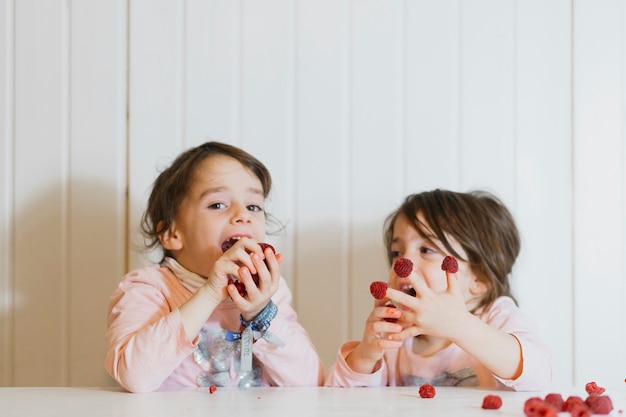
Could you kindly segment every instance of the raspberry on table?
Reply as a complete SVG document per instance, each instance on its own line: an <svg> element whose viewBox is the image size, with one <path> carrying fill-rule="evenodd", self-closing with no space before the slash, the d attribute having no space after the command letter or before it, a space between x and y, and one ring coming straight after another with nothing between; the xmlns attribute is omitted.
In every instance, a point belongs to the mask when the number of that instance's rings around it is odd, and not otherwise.
<svg viewBox="0 0 626 417"><path fill-rule="evenodd" d="M549 403L538 397L532 397L525 401L524 408L524 414L528 417L557 417L559 411L554 406Z"/></svg>
<svg viewBox="0 0 626 417"><path fill-rule="evenodd" d="M596 382L595 381L591 381L586 384L585 387L586 392L590 395L597 394L602 394L605 392L605 388L598 386Z"/></svg>
<svg viewBox="0 0 626 417"><path fill-rule="evenodd" d="M591 394L585 401L585 403L590 409L594 414L609 414L613 409L613 405L611 400L609 396L603 395Z"/></svg>
<svg viewBox="0 0 626 417"><path fill-rule="evenodd" d="M394 264L393 268L398 277L404 278L409 276L413 269L413 264L411 260L407 258L399 258Z"/></svg>
<svg viewBox="0 0 626 417"><path fill-rule="evenodd" d="M217 392L217 387L215 385L211 385L209 388L210 395L211 394L213 394L216 390Z"/></svg>
<svg viewBox="0 0 626 417"><path fill-rule="evenodd" d="M441 269L450 273L456 273L458 270L458 262L455 257L449 255L444 258L441 267Z"/></svg>
<svg viewBox="0 0 626 417"><path fill-rule="evenodd" d="M564 401L563 396L559 393L550 393L545 396L544 401L548 403L553 405L556 409L560 411L563 409Z"/></svg>
<svg viewBox="0 0 626 417"><path fill-rule="evenodd" d="M502 400L500 396L496 395L487 395L483 398L482 407L484 409L497 409L501 408L502 404Z"/></svg>
<svg viewBox="0 0 626 417"><path fill-rule="evenodd" d="M421 398L431 398L435 397L436 393L436 390L434 386L430 384L424 384L419 387L419 394Z"/></svg>
<svg viewBox="0 0 626 417"><path fill-rule="evenodd" d="M370 284L370 292L375 299L380 299L378 300L385 298L386 293L388 286L389 285L385 282L381 281L375 281Z"/></svg>
<svg viewBox="0 0 626 417"><path fill-rule="evenodd" d="M585 405L583 404L575 404L572 408L570 412L570 417L590 417L592 413L590 409Z"/></svg>
<svg viewBox="0 0 626 417"><path fill-rule="evenodd" d="M581 397L572 395L567 398L564 403L562 407L561 411L566 412L571 412L571 411L575 406L582 405L580 404L585 405L584 401Z"/></svg>

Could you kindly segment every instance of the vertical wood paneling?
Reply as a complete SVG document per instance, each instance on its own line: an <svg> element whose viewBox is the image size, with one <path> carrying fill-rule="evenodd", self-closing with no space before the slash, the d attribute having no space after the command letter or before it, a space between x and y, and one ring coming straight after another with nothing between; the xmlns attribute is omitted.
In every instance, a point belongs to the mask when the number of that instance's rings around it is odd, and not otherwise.
<svg viewBox="0 0 626 417"><path fill-rule="evenodd" d="M84 1L0 0L0 69L0 385L112 385L102 369L106 304L111 288L123 275L125 250L131 269L149 261L136 251L139 220L153 179L182 149L212 138L239 145L266 163L275 178L275 189L267 209L288 225L284 235L268 237L285 256L282 272L294 291L294 305L328 367L342 341L361 337L364 321L372 306L367 283L387 276L381 232L384 218L407 193L440 187L464 190L477 187L494 190L514 212L525 242L512 284L522 307L538 322L540 332L556 354L556 386L580 385L592 379L608 386L621 384L626 363L625 307L626 165L624 87L626 9L621 1L477 1L290 0ZM124 216L129 215L128 235L124 235ZM605 332L599 318L616 331Z"/></svg>
<svg viewBox="0 0 626 417"><path fill-rule="evenodd" d="M350 110L349 119L351 128L349 145L351 152L348 188L350 229L350 276L348 297L347 301L350 306L351 329L350 337L358 339L362 337L364 323L374 304L368 290L370 281L387 280L389 269L386 264L384 247L382 243L382 222L400 199L402 191L402 182L393 181L399 175L392 167L400 165L398 159L404 138L404 85L397 82L398 74L403 74L404 64L403 53L404 25L404 2L379 0L352 2L352 18Z"/></svg>
<svg viewBox="0 0 626 417"><path fill-rule="evenodd" d="M460 46L461 42L460 29L460 2L456 0L436 1L421 0L406 2L407 10L406 26L407 38L405 50L406 62L406 94L406 143L402 151L405 169L404 177L406 194L437 188L459 189L461 160L465 158L458 147L460 130L459 122L460 96Z"/></svg>
<svg viewBox="0 0 626 417"><path fill-rule="evenodd" d="M292 289L295 303L301 322L309 332L326 366L334 360L339 342L348 338L349 306L345 301L348 297L348 282L349 226L347 186L351 156L348 151L348 124L346 120L348 103L348 49L350 21L349 1L324 0L315 2L299 1L297 8L296 112L295 133L297 140L295 147L295 183L293 229L295 266ZM318 24L322 19L325 23L322 32ZM323 296L324 305L335 307L325 309L320 302Z"/></svg>
<svg viewBox="0 0 626 417"><path fill-rule="evenodd" d="M68 384L73 386L108 385L112 382L103 368L106 345L102 342L106 329L106 311L112 289L125 271L125 237L126 151L126 21L127 1L73 1L71 12L71 94L70 98L71 184L69 211L71 216L68 276L69 280L68 353L70 359Z"/></svg>
<svg viewBox="0 0 626 417"><path fill-rule="evenodd" d="M200 143L210 139L226 142L234 142L238 140L239 72L239 39L240 23L239 2L230 0L189 0L186 7L185 44L185 101L184 105L185 131L189 143Z"/></svg>
<svg viewBox="0 0 626 417"><path fill-rule="evenodd" d="M128 175L129 193L129 239L131 247L130 258L130 269L159 259L155 256L145 255L140 252L143 242L138 234L140 219L148 197L151 185L159 172L171 163L173 159L184 147L183 128L181 123L182 115L182 61L182 20L185 2L174 2L163 0L138 0L130 2L129 15L129 104L128 149L130 162Z"/></svg>
<svg viewBox="0 0 626 417"><path fill-rule="evenodd" d="M522 251L515 268L512 280L513 289L520 305L536 322L543 338L553 351L556 364L555 386L569 386L572 382L573 341L572 268L572 237L571 134L571 2L567 0L547 3L537 0L516 3L516 41L514 46L516 67L515 94L516 158L515 205L511 206L522 236ZM552 259L560 259L557 264Z"/></svg>
<svg viewBox="0 0 626 417"><path fill-rule="evenodd" d="M461 58L459 64L461 73L460 90L460 129L461 135L458 148L461 155L460 188L464 191L476 188L487 188L496 193L509 205L513 203L515 166L514 151L515 134L514 115L514 73L515 69L514 52L515 21L514 16L514 0L478 0L471 3L461 2L460 31Z"/></svg>
<svg viewBox="0 0 626 417"><path fill-rule="evenodd" d="M620 260L624 254L623 225L626 210L623 194L611 190L623 190L624 143L623 120L624 111L623 96L623 41L623 1L598 2L579 0L574 2L574 106L573 110L574 180L574 303L575 337L574 344L575 360L578 365L575 369L575 381L579 384L592 379L602 381L609 385L618 385L623 379L626 331L616 326L624 323L626 312L623 295L624 262ZM613 318L615 331L607 331L607 327L598 325L598 319Z"/></svg>
<svg viewBox="0 0 626 417"><path fill-rule="evenodd" d="M63 0L42 2L32 0L15 2L15 121L14 222L15 226L14 267L15 279L14 298L20 301L14 307L14 385L62 385L67 383L67 316L68 202L67 76L67 5Z"/></svg>
<svg viewBox="0 0 626 417"><path fill-rule="evenodd" d="M0 386L8 386L12 384L13 376L13 299L13 238L13 176L14 163L13 158L13 67L14 63L13 2L6 0L0 0L0 22L3 23L0 30L0 82L0 248Z"/></svg>

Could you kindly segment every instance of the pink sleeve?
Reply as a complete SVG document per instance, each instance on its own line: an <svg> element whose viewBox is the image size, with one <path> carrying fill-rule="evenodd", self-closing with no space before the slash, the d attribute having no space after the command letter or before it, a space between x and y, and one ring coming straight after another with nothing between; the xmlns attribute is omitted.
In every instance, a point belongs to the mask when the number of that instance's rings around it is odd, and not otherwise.
<svg viewBox="0 0 626 417"><path fill-rule="evenodd" d="M278 346L265 339L257 340L253 346L253 353L262 366L270 386L317 386L323 383L323 365L315 348L306 330L299 324L297 315L291 305L292 295L286 283L281 277L280 288L272 298L278 309L278 315L272 320L269 330L284 343L284 346Z"/></svg>
<svg viewBox="0 0 626 417"><path fill-rule="evenodd" d="M381 364L381 368L371 374L363 374L353 371L346 362L345 358L361 341L350 341L341 346L335 361L328 370L324 384L325 386L342 387L373 387L386 386L388 378L388 368L385 359Z"/></svg>
<svg viewBox="0 0 626 417"><path fill-rule="evenodd" d="M522 374L514 380L509 380L495 377L504 385L517 391L538 391L546 389L551 383L553 378L553 358L551 352L539 337L534 323L507 297L500 297L488 312L486 321L492 326L497 328L516 337L520 344L522 352Z"/></svg>
<svg viewBox="0 0 626 417"><path fill-rule="evenodd" d="M196 341L190 341L184 331L180 314L176 306L172 308L163 288L159 288L144 277L132 272L120 284L111 297L108 317L106 368L110 375L127 390L133 392L148 392L157 390L165 380L195 348ZM156 268L149 273L161 275Z"/></svg>

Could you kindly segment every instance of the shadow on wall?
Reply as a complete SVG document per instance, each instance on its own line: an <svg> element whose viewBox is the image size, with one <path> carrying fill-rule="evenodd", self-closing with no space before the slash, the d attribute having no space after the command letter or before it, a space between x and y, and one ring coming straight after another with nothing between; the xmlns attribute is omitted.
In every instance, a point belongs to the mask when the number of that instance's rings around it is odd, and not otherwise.
<svg viewBox="0 0 626 417"><path fill-rule="evenodd" d="M14 228L13 267L14 276L12 297L14 304L9 314L12 319L12 340L1 341L6 346L12 346L13 386L111 386L116 385L104 369L106 320L108 301L114 287L124 274L126 246L124 193L107 184L85 181L73 181L67 190L56 185L27 203L21 203L18 189L15 218L11 222Z"/></svg>
<svg viewBox="0 0 626 417"><path fill-rule="evenodd" d="M296 235L293 275L289 281L294 293L294 304L301 323L310 334L326 367L334 361L341 344L349 340L356 340L361 338L365 321L373 306L373 300L369 292L369 286L372 281L380 280L388 281L388 270L382 238L382 221L378 224L364 224L352 230L339 223L322 223L313 225L304 229Z"/></svg>

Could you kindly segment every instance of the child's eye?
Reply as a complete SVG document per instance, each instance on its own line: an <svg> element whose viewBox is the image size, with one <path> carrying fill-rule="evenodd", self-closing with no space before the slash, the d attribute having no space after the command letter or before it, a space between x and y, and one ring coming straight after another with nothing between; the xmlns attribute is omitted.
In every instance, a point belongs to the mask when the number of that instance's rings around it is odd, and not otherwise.
<svg viewBox="0 0 626 417"><path fill-rule="evenodd" d="M420 253L423 254L431 254L436 253L438 252L434 249L429 247L421 247L420 249Z"/></svg>
<svg viewBox="0 0 626 417"><path fill-rule="evenodd" d="M392 257L392 258L396 258L400 256L400 251L395 250L391 250L393 251L390 251L390 253Z"/></svg>
<svg viewBox="0 0 626 417"><path fill-rule="evenodd" d="M213 203L208 206L208 208L217 210L225 208L227 206L223 203Z"/></svg>
<svg viewBox="0 0 626 417"><path fill-rule="evenodd" d="M257 205L248 205L247 208L250 211L254 212L258 212L263 211L263 208Z"/></svg>

